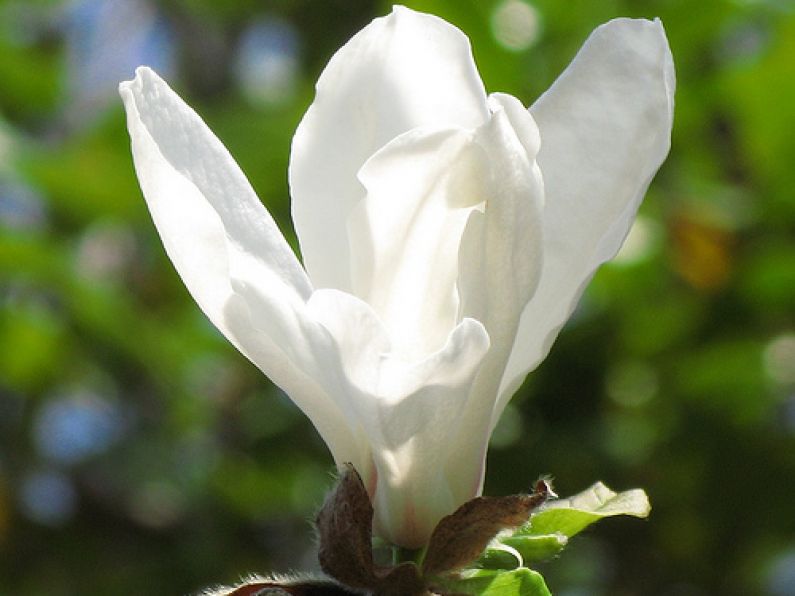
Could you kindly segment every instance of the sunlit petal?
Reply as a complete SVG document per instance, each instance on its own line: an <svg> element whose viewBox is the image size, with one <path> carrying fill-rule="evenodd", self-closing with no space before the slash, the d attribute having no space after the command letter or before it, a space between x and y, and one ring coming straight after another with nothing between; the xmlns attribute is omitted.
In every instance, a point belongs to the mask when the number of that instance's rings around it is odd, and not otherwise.
<svg viewBox="0 0 795 596"><path fill-rule="evenodd" d="M498 96L489 99L493 115L490 122L477 131L476 141L486 159L481 170L481 191L485 200L482 211L473 211L460 246L458 287L461 297L461 315L475 318L483 323L491 340L491 347L471 389L471 396L452 444L448 466L456 495L478 492L481 486L484 459L498 386L513 345L520 315L536 289L542 265L544 236L541 227L544 191L541 173L535 161L538 148L538 133L533 119L514 97Z"/></svg>
<svg viewBox="0 0 795 596"><path fill-rule="evenodd" d="M458 321L458 249L467 219L473 208L484 201L483 175L488 168L489 158L475 142L473 132L464 130L429 131L416 129L398 137L372 156L358 174L368 194L352 212L348 225L353 253L353 292L367 301L383 320L397 351L418 356L439 350Z"/></svg>
<svg viewBox="0 0 795 596"><path fill-rule="evenodd" d="M295 256L232 157L199 117L150 69L140 68L134 80L121 84L120 91L126 107L136 171L150 211L170 258L194 298L214 324L236 347L288 393L313 421L336 456L342 457L354 452L341 412L314 380L296 367L293 345L304 339L298 329L289 327L289 321L296 321L298 310L311 293L309 281ZM257 306L256 316L273 315L279 323L268 328L266 333L253 333L250 309ZM253 284L260 295L266 295L272 310L261 309L262 301L252 305L240 291Z"/></svg>
<svg viewBox="0 0 795 596"><path fill-rule="evenodd" d="M345 386L353 411L352 417L364 430L371 446L374 471L365 475L365 484L375 479L371 491L374 502L377 527L382 535L398 544L416 548L422 545L439 519L460 504L460 497L450 491L451 481L444 473L450 442L466 409L471 383L489 349L489 338L483 326L475 320L465 319L453 329L444 345L436 352L414 362L391 351L386 331L368 305L349 294L333 290L319 290L312 297L310 305L314 318L323 324L335 339L345 378L342 384L330 380L329 385Z"/></svg>
<svg viewBox="0 0 795 596"><path fill-rule="evenodd" d="M674 74L671 53L660 21L618 19L598 28L554 85L529 109L540 129L541 145L538 159L544 178L546 201L544 213L544 265L538 289L523 313L516 341L503 380L495 419L524 378L545 357L559 331L575 307L585 287L600 264L613 257L622 244L649 183L669 151L673 112Z"/></svg>
<svg viewBox="0 0 795 596"><path fill-rule="evenodd" d="M300 125L293 140L290 168L292 211L305 265L315 285L351 291L350 251L346 226L350 212L366 193L356 176L363 164L381 147L399 135L421 125L439 128L475 128L487 119L486 95L472 57L468 39L462 32L439 18L397 6L391 15L375 20L350 40L331 60L318 81L316 97Z"/></svg>

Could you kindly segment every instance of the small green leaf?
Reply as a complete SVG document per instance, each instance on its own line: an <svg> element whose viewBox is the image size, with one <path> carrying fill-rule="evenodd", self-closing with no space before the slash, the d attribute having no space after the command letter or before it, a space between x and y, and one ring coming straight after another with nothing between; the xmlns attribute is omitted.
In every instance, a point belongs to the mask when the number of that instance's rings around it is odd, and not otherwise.
<svg viewBox="0 0 795 596"><path fill-rule="evenodd" d="M511 570L522 566L523 562L523 556L514 548L504 545L499 539L495 539L483 552L479 558L471 567L494 570Z"/></svg>
<svg viewBox="0 0 795 596"><path fill-rule="evenodd" d="M550 535L558 533L570 538L601 518L621 515L627 515L642 518L649 516L651 507L647 496L643 490L636 489L618 493L611 490L601 482L597 482L588 489L572 497L548 502L532 516L528 524L516 532L513 536L534 535Z"/></svg>
<svg viewBox="0 0 795 596"><path fill-rule="evenodd" d="M644 491L639 489L616 493L600 482L570 498L548 501L533 513L528 523L512 532L501 532L488 546L473 567L489 570L511 570L556 556L564 549L571 537L602 518L620 515L647 517L650 511L649 501Z"/></svg>
<svg viewBox="0 0 795 596"><path fill-rule="evenodd" d="M468 572L459 579L446 582L444 586L445 590L461 594L483 596L552 596L542 576L537 572L523 567L511 571L479 570Z"/></svg>
<svg viewBox="0 0 795 596"><path fill-rule="evenodd" d="M477 563L479 567L490 569L513 569L534 562L542 561L556 556L568 544L568 538L560 533L547 535L524 535L510 534L506 536L499 537L490 544Z"/></svg>
<svg viewBox="0 0 795 596"><path fill-rule="evenodd" d="M480 593L483 596L552 596L543 578L538 572L523 567L510 572L502 573L498 573L494 579L485 590Z"/></svg>
<svg viewBox="0 0 795 596"><path fill-rule="evenodd" d="M502 541L505 545L513 548L521 555L524 563L546 560L558 554L568 544L568 537L561 533L544 535L532 535L524 536L520 535L510 536L506 538Z"/></svg>

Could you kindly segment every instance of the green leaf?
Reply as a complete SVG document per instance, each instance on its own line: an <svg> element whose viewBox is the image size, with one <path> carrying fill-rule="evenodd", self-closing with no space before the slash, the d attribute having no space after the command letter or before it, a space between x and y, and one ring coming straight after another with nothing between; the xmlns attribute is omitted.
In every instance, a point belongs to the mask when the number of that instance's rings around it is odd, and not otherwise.
<svg viewBox="0 0 795 596"><path fill-rule="evenodd" d="M544 535L516 535L507 537L501 542L505 545L514 549L522 556L524 563L532 561L540 561L548 559L556 555L565 548L568 542L568 537L561 533Z"/></svg>
<svg viewBox="0 0 795 596"><path fill-rule="evenodd" d="M474 566L488 570L508 570L522 567L528 564L552 558L563 550L571 537L602 518L620 515L626 515L643 518L647 517L650 511L649 501L644 491L638 488L617 494L599 481L586 490L570 498L548 501L534 513L526 524L514 531L503 532L490 543Z"/></svg>
<svg viewBox="0 0 795 596"><path fill-rule="evenodd" d="M635 489L619 493L614 492L601 482L597 482L586 490L572 497L549 502L532 515L528 524L516 532L513 536L532 535L552 535L558 533L570 538L600 519L620 515L627 515L644 519L649 515L651 507L647 496L642 489Z"/></svg>
<svg viewBox="0 0 795 596"><path fill-rule="evenodd" d="M446 582L443 589L461 594L483 596L552 596L542 576L537 572L523 567L510 571L480 570L468 572L459 579Z"/></svg>
<svg viewBox="0 0 795 596"><path fill-rule="evenodd" d="M553 557L562 551L568 542L568 538L564 534L536 535L519 535L512 533L494 540L485 551L476 564L481 567L488 569L512 569L531 562L542 561Z"/></svg>

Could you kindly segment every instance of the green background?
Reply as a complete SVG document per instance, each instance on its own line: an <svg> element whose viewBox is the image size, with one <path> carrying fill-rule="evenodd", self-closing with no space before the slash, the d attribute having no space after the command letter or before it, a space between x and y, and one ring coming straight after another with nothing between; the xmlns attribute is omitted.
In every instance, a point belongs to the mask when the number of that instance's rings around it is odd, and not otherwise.
<svg viewBox="0 0 795 596"><path fill-rule="evenodd" d="M528 379L496 431L488 461L486 493L498 495L527 490L539 473L553 474L559 494L573 494L600 479L616 490L645 487L654 507L650 520L613 519L595 526L541 570L555 595L795 595L795 9L792 2L765 0L534 0L535 30L523 29L521 18L499 19L503 1L427 0L405 4L444 17L468 33L487 89L515 94L528 105L551 84L595 26L617 16L659 16L666 26L677 69L676 113L671 153L649 192L622 258L602 269L544 364ZM256 571L307 569L314 565L309 520L333 477L330 456L306 418L205 321L165 257L134 177L116 83L132 76L132 66L93 75L126 48L140 22L126 17L97 41L85 33L89 17L79 14L67 25L65 2L0 1L0 595L181 594ZM292 133L312 97L314 81L330 55L364 24L390 10L387 3L362 0L235 1L173 0L135 9L159 27L152 60L162 60L169 80L228 146L293 244L286 171ZM264 84L246 86L239 48L258 22L283 62ZM116 0L107 14L125 14Z"/></svg>

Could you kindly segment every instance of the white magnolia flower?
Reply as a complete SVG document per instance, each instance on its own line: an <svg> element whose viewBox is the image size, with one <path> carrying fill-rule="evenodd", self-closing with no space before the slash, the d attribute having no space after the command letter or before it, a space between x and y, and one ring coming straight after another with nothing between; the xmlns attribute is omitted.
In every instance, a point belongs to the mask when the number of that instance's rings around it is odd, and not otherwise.
<svg viewBox="0 0 795 596"><path fill-rule="evenodd" d="M406 548L423 545L438 520L481 491L488 438L506 404L525 377L543 359L597 267L615 255L627 233L646 188L669 150L674 84L673 64L661 22L619 19L598 28L550 90L527 109L512 95L486 94L464 33L438 18L397 6L390 15L373 21L336 53L317 82L317 95L294 136L289 174L293 217L305 263L301 265L232 157L199 117L151 70L140 67L134 80L121 84L137 175L165 248L195 300L223 334L293 399L315 425L338 464L353 462L373 497L377 533Z"/></svg>

